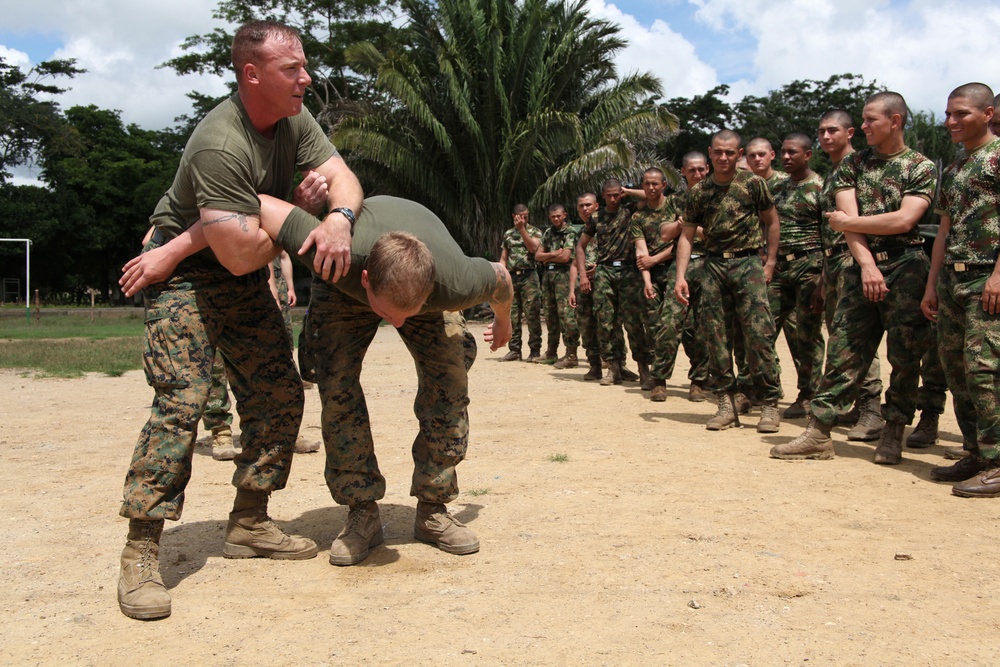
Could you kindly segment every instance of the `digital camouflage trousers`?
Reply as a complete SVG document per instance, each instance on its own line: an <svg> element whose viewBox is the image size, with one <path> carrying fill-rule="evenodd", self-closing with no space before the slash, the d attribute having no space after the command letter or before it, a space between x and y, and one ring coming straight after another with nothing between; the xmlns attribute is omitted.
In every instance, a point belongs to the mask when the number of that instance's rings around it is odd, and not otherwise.
<svg viewBox="0 0 1000 667"><path fill-rule="evenodd" d="M811 399L815 394L822 378L825 343L822 332L823 314L812 310L812 299L822 277L822 252L818 250L805 256L786 261L779 258L774 277L767 287L771 313L775 324L775 344L779 330L784 332L797 374L797 388L800 396Z"/></svg>
<svg viewBox="0 0 1000 667"><path fill-rule="evenodd" d="M652 363L650 367L651 376L657 380L671 379L681 339L681 333L687 314L687 307L679 302L673 293L676 281L676 270L673 261L655 266L651 272L651 280L655 293L655 297L646 301L646 316L645 325L647 337L652 349Z"/></svg>
<svg viewBox="0 0 1000 667"><path fill-rule="evenodd" d="M580 341L580 335L576 310L569 305L569 270L545 270L542 281L542 301L547 331L547 353L557 353L561 333L564 345L568 348L578 348Z"/></svg>
<svg viewBox="0 0 1000 667"><path fill-rule="evenodd" d="M512 283L514 295L511 308L512 336L508 346L509 350L520 353L522 349L523 324L526 323L528 330L528 344L529 350L534 351L540 350L542 339L541 308L541 288L537 272L533 269L526 269L519 273L511 272Z"/></svg>
<svg viewBox="0 0 1000 667"><path fill-rule="evenodd" d="M649 364L652 360L644 326L645 298L643 294L643 285L639 272L632 266L617 267L598 265L592 282L595 308L598 322L598 337L601 349L601 358L605 361L623 361L626 353L623 336L620 332L622 325L627 333L632 357L636 362Z"/></svg>

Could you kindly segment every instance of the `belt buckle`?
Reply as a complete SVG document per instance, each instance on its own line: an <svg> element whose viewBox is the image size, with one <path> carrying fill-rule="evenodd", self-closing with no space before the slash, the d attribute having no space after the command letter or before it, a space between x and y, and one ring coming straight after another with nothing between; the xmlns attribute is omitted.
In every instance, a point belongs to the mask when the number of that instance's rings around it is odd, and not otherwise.
<svg viewBox="0 0 1000 667"><path fill-rule="evenodd" d="M722 258L725 259L731 259L735 258L736 254L737 253L726 251L725 250L722 254Z"/></svg>
<svg viewBox="0 0 1000 667"><path fill-rule="evenodd" d="M969 269L966 263L959 262L953 265L953 270L956 272L965 272Z"/></svg>
<svg viewBox="0 0 1000 667"><path fill-rule="evenodd" d="M612 266L616 268L620 268L623 264L623 262L619 260L617 260L612 262Z"/></svg>
<svg viewBox="0 0 1000 667"><path fill-rule="evenodd" d="M787 261L785 262L794 260L796 258L796 254L794 253L789 253L784 256L784 260Z"/></svg>
<svg viewBox="0 0 1000 667"><path fill-rule="evenodd" d="M876 262L883 261L887 260L889 257L889 253L885 251L875 253L874 258Z"/></svg>

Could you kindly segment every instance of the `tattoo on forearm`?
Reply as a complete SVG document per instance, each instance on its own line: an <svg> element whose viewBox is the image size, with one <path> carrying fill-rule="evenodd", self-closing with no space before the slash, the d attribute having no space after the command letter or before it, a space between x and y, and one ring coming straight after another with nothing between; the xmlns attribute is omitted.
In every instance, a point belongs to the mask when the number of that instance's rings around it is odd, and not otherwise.
<svg viewBox="0 0 1000 667"><path fill-rule="evenodd" d="M203 226L208 226L232 220L237 220L243 233L249 231L248 215L243 213L232 213L230 214L222 215L216 218L201 221Z"/></svg>
<svg viewBox="0 0 1000 667"><path fill-rule="evenodd" d="M489 303L496 304L507 303L511 301L513 296L513 291L509 276L505 270L498 264L494 265L497 282Z"/></svg>

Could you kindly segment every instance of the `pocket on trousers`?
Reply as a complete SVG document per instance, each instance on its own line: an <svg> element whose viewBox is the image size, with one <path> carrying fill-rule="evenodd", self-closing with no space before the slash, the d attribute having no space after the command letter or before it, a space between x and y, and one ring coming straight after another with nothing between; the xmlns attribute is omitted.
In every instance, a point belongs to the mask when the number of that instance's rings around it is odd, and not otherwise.
<svg viewBox="0 0 1000 667"><path fill-rule="evenodd" d="M164 311L156 309L148 309L145 316L146 338L143 360L147 383L154 388L181 388L189 386L191 381L190 370L175 360L178 355L189 358L190 337L181 336L182 330L176 318Z"/></svg>

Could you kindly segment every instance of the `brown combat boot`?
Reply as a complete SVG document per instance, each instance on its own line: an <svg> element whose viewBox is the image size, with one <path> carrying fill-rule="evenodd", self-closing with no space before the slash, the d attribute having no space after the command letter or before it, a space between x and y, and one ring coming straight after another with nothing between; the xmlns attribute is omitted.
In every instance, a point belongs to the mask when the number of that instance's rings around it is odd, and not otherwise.
<svg viewBox="0 0 1000 667"><path fill-rule="evenodd" d="M554 368L559 369L569 369L578 367L577 348L575 347L569 348L568 346L565 356L554 363Z"/></svg>
<svg viewBox="0 0 1000 667"><path fill-rule="evenodd" d="M914 429L906 439L906 447L916 449L927 448L936 443L938 439L939 414L926 411L922 411L918 423Z"/></svg>
<svg viewBox="0 0 1000 667"><path fill-rule="evenodd" d="M783 415L784 419L793 419L804 418L810 414L811 404L811 397L806 397L801 392L796 400L784 410Z"/></svg>
<svg viewBox="0 0 1000 667"><path fill-rule="evenodd" d="M649 397L652 402L665 402L667 399L667 394L665 380L654 380L655 384Z"/></svg>
<svg viewBox="0 0 1000 667"><path fill-rule="evenodd" d="M648 363L640 362L638 364L640 387L641 390L646 391L652 391L656 385L656 380L651 376Z"/></svg>
<svg viewBox="0 0 1000 667"><path fill-rule="evenodd" d="M516 361L520 361L522 358L521 352L516 350L510 350L505 356L501 357L499 361L503 362Z"/></svg>
<svg viewBox="0 0 1000 667"><path fill-rule="evenodd" d="M619 361L610 361L607 370L600 381L601 386L621 385L623 379L621 371L621 365Z"/></svg>
<svg viewBox="0 0 1000 667"><path fill-rule="evenodd" d="M776 433L779 431L781 418L776 404L765 404L761 406L761 416L757 425L757 433Z"/></svg>
<svg viewBox="0 0 1000 667"><path fill-rule="evenodd" d="M234 445L231 428L229 426L225 426L212 431L212 459L219 461L229 461L234 459L237 452Z"/></svg>
<svg viewBox="0 0 1000 667"><path fill-rule="evenodd" d="M788 460L810 459L827 460L834 458L834 450L830 433L832 427L824 424L812 416L805 431L790 442L773 447L768 454L773 458Z"/></svg>
<svg viewBox="0 0 1000 667"><path fill-rule="evenodd" d="M267 511L269 492L251 491L238 488L233 510L230 515L226 531L223 553L226 558L241 558L264 557L279 560L296 560L313 558L317 553L317 546L311 539L285 534L269 517Z"/></svg>
<svg viewBox="0 0 1000 667"><path fill-rule="evenodd" d="M539 363L541 360L540 350L536 348L531 349L528 358L525 360L529 363Z"/></svg>
<svg viewBox="0 0 1000 667"><path fill-rule="evenodd" d="M301 454L314 453L320 451L321 443L317 440L311 440L301 435L297 437L293 450L294 454Z"/></svg>
<svg viewBox="0 0 1000 667"><path fill-rule="evenodd" d="M448 513L444 504L432 503L418 500L414 529L414 538L419 541L433 545L449 554L464 555L479 552L479 541L475 534L463 524Z"/></svg>
<svg viewBox="0 0 1000 667"><path fill-rule="evenodd" d="M347 523L335 539L331 545L329 560L331 564L341 566L353 565L362 562L369 554L371 549L382 543L384 539L383 529L380 519L379 509L375 500L351 506L349 510Z"/></svg>
<svg viewBox="0 0 1000 667"><path fill-rule="evenodd" d="M878 445L875 450L873 459L876 464L891 465L898 465L901 461L901 455L903 443L903 433L905 426L902 422L894 421L887 421L882 431L882 435Z"/></svg>
<svg viewBox="0 0 1000 667"><path fill-rule="evenodd" d="M623 359L620 363L620 373L622 381L635 382L640 381L640 376L626 367L626 363Z"/></svg>
<svg viewBox="0 0 1000 667"><path fill-rule="evenodd" d="M933 481L946 482L959 482L967 480L992 467L994 463L982 457L978 450L972 451L966 456L951 466L944 466L932 468L929 476Z"/></svg>
<svg viewBox="0 0 1000 667"><path fill-rule="evenodd" d="M145 620L164 618L171 614L171 598L164 585L159 572L159 542L164 524L164 520L152 520L130 519L126 545L121 555L121 567L118 585L118 601L122 613L131 618Z"/></svg>
<svg viewBox="0 0 1000 667"><path fill-rule="evenodd" d="M882 436L885 422L881 415L881 408L880 399L874 398L862 404L859 409L859 416L857 421L847 434L847 440L852 441L870 441L878 439Z"/></svg>
<svg viewBox="0 0 1000 667"><path fill-rule="evenodd" d="M708 394L699 383L692 381L689 387L688 400L692 402L704 402L708 400Z"/></svg>
<svg viewBox="0 0 1000 667"><path fill-rule="evenodd" d="M751 402L748 396L741 392L737 392L733 397L734 411L740 415L749 413L751 406Z"/></svg>
<svg viewBox="0 0 1000 667"><path fill-rule="evenodd" d="M970 498L991 498L1000 497L1000 468L997 460L991 460L989 468L967 480L954 485L952 489L953 495Z"/></svg>
<svg viewBox="0 0 1000 667"><path fill-rule="evenodd" d="M706 424L706 429L714 431L724 430L734 426L739 427L740 423L736 411L732 394L724 392L717 392L718 408L716 413Z"/></svg>
<svg viewBox="0 0 1000 667"><path fill-rule="evenodd" d="M590 368L588 372L584 375L583 379L588 381L593 380L600 380L602 377L602 365L599 357L588 359Z"/></svg>

